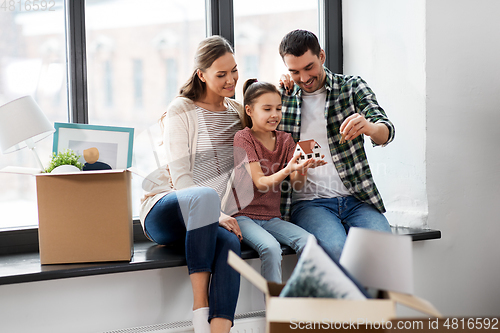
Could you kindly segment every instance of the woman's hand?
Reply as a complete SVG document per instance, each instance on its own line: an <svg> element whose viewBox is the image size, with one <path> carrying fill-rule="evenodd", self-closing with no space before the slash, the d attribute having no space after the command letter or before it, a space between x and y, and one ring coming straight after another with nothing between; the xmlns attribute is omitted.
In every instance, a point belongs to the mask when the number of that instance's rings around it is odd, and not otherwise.
<svg viewBox="0 0 500 333"><path fill-rule="evenodd" d="M226 229L227 230L235 234L241 242L243 240L242 233L236 219L223 213L222 212L219 218L219 225Z"/></svg>

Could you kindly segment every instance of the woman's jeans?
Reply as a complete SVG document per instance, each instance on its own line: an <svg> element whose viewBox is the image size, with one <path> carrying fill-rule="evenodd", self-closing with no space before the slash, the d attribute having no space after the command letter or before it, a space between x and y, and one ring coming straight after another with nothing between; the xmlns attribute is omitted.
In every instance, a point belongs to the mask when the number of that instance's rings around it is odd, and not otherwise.
<svg viewBox="0 0 500 333"><path fill-rule="evenodd" d="M218 220L220 213L220 200L215 190L207 187L193 187L169 193L159 200L148 214L145 220L145 231L152 240L161 245L166 245L184 240L186 258L189 274L200 272L212 272L209 293L209 321L213 318L224 318L233 322L240 284L240 275L227 264L228 251L231 250L240 255L240 242L236 235L219 226Z"/></svg>
<svg viewBox="0 0 500 333"><path fill-rule="evenodd" d="M387 232L391 232L391 228L385 216L372 206L359 200L352 196L345 197L327 198L322 198L310 200L302 200L293 204L291 214L291 218L292 222L303 228L312 234L317 238L319 244L331 258L339 260L346 238L349 227L358 227Z"/></svg>
<svg viewBox="0 0 500 333"><path fill-rule="evenodd" d="M303 229L289 222L284 221L278 218L274 218L269 220L255 220L245 216L237 216L236 219L240 227L243 237L243 241L249 245L250 247L258 252L261 259L261 273L266 280L278 283L282 283L282 271L281 267L282 253L280 242L291 247L299 256L307 242L307 239L310 234Z"/></svg>

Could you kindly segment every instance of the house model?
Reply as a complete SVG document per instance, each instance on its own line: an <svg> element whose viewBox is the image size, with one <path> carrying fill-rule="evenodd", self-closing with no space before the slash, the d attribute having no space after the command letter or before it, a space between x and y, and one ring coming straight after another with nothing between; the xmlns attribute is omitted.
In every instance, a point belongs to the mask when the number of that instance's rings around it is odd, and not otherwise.
<svg viewBox="0 0 500 333"><path fill-rule="evenodd" d="M300 141L296 144L295 150L295 154L299 153L301 154L301 158L299 159L320 158L320 155L321 157L319 150L320 146L315 140L311 139L312 140Z"/></svg>

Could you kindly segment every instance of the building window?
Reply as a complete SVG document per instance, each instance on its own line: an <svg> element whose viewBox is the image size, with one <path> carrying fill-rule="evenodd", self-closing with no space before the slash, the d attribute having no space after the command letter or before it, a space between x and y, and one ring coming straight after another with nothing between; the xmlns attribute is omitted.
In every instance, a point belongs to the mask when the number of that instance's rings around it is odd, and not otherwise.
<svg viewBox="0 0 500 333"><path fill-rule="evenodd" d="M175 98L180 87L178 87L178 83L177 60L174 58L168 58L166 61L166 103L167 105Z"/></svg>
<svg viewBox="0 0 500 333"><path fill-rule="evenodd" d="M105 105L109 108L113 107L113 71L112 64L110 60L106 60L108 61L105 61L104 78L105 101Z"/></svg>
<svg viewBox="0 0 500 333"><path fill-rule="evenodd" d="M135 59L134 61L133 59L133 78L134 100L134 106L137 108L142 108L143 106L143 80L144 82L143 75L143 61L139 59Z"/></svg>
<svg viewBox="0 0 500 333"><path fill-rule="evenodd" d="M250 78L257 78L261 81L277 83L281 74L286 73L287 71L278 52L278 47L281 40L287 33L295 29L305 29L313 32L319 37L318 1L291 0L286 2L286 7L279 1L257 0L252 1L242 0L234 0L234 39L236 60L239 66L240 83ZM242 100L242 92L239 88L236 93L237 99Z"/></svg>

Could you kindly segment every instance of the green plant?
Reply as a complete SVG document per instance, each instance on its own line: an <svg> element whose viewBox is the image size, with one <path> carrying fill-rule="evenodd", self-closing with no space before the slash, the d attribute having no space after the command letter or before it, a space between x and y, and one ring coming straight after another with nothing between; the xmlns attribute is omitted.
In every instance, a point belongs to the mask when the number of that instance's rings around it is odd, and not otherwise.
<svg viewBox="0 0 500 333"><path fill-rule="evenodd" d="M49 173L55 168L62 165L73 165L82 170L83 166L83 164L78 161L81 156L75 153L70 149L65 150L67 151L52 154L52 159L49 165L45 170L46 173Z"/></svg>

